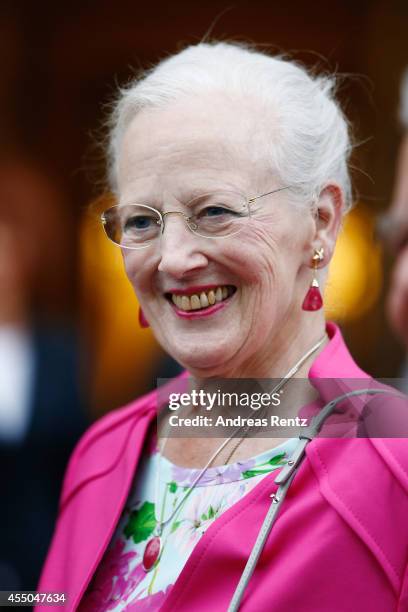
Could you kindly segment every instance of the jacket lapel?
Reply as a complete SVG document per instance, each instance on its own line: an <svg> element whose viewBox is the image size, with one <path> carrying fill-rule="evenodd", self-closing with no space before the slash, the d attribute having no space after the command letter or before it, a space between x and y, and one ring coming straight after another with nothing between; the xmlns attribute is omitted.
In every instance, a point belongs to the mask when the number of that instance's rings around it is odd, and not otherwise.
<svg viewBox="0 0 408 612"><path fill-rule="evenodd" d="M140 400L121 410L119 414L111 413L102 427L98 422L87 433L78 445L64 483L64 493L61 500L57 531L57 545L51 550L44 572L55 590L65 591L70 595L69 610L76 609L113 535L127 500L148 433L149 428L156 417L158 408L168 401L169 393L183 386L188 374L184 371L181 375L157 391L155 390ZM65 549L62 555L60 549ZM57 584L61 585L57 590Z"/></svg>
<svg viewBox="0 0 408 612"><path fill-rule="evenodd" d="M113 426L109 435L101 435L98 444L87 443L87 437L83 438L70 463L64 485L64 495L61 502L60 512L52 542L42 574L38 591L64 592L68 599L65 609L70 611L76 609L109 543L126 501L149 427L155 415L155 411L151 409L138 414L133 414L133 421L126 420L126 425ZM37 606L36 610L52 611L54 607ZM56 612L61 607L55 606Z"/></svg>
<svg viewBox="0 0 408 612"><path fill-rule="evenodd" d="M393 589L397 592L400 586L408 552L402 542L408 541L408 474L402 469L402 465L408 465L408 449L405 439L367 438L318 438L308 445L306 455L319 482L320 492L370 550L383 569ZM355 389L385 388L360 369L353 360L336 326L328 323L328 332L331 337L331 342L315 361L309 373L310 381L319 392L322 402L326 403L335 397ZM361 413L368 398L364 395L347 400L348 411ZM378 402L383 408L386 401L390 402L386 395L377 395ZM393 516L389 518L389 508L393 508Z"/></svg>

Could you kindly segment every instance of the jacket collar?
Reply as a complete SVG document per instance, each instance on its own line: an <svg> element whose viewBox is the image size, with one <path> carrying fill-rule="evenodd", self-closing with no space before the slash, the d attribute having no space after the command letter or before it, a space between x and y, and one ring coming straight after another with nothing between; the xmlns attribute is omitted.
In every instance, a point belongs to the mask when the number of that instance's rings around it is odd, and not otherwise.
<svg viewBox="0 0 408 612"><path fill-rule="evenodd" d="M308 374L309 382L317 391L319 395L319 401L303 406L299 413L303 417L310 417L317 413L325 404L335 398L353 390L371 387L371 377L356 365L344 341L339 327L330 321L326 325L326 332L329 338L329 342L314 360ZM356 406L361 406L361 398L353 400Z"/></svg>
<svg viewBox="0 0 408 612"><path fill-rule="evenodd" d="M369 376L360 369L354 361L344 341L339 327L334 322L327 322L326 327L326 332L329 338L329 342L315 359L309 371L309 379L328 378L368 378Z"/></svg>

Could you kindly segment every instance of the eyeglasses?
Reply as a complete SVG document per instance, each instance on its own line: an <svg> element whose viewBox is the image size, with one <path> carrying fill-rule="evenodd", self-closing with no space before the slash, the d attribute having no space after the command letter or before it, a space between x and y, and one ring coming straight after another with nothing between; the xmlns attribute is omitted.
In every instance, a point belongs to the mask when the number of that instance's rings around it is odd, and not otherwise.
<svg viewBox="0 0 408 612"><path fill-rule="evenodd" d="M118 246L127 249L141 249L150 246L164 232L166 215L176 214L182 217L190 231L199 236L207 238L224 238L238 234L247 227L248 220L251 216L251 206L256 200L291 187L283 187L260 195L248 198L236 191L220 191L202 194L186 204L186 208L190 211L189 215L179 211L168 211L163 213L148 205L139 203L113 206L102 212L101 219L107 237Z"/></svg>

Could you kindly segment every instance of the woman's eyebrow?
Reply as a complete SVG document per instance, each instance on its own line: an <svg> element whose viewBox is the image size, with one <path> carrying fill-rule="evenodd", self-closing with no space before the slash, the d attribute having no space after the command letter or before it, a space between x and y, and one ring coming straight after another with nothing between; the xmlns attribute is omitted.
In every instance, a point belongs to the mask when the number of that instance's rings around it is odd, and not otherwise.
<svg viewBox="0 0 408 612"><path fill-rule="evenodd" d="M123 201L123 204L143 204L152 206L157 208L162 202L163 198L151 193L146 192L144 193L135 191Z"/></svg>
<svg viewBox="0 0 408 612"><path fill-rule="evenodd" d="M164 206L168 204L173 205L170 203L177 201L180 205L188 206L192 201L199 197L204 195L213 193L217 191L217 189L205 188L194 188L183 191L179 190L174 190L170 197L162 196L149 198L149 202L145 202L156 208L161 210Z"/></svg>
<svg viewBox="0 0 408 612"><path fill-rule="evenodd" d="M191 189L186 193L186 197L181 201L188 203L192 200L201 196L210 195L222 192L235 192L239 193L241 190L235 186L233 186L222 181L221 181L216 185L201 187Z"/></svg>
<svg viewBox="0 0 408 612"><path fill-rule="evenodd" d="M188 207L193 201L202 196L209 195L225 191L230 191L233 189L229 186L225 186L221 181L217 188L216 184L197 187L193 187L189 186L184 189L179 187L174 189L173 191L168 190L169 196L156 194L147 192L138 194L136 192L125 200L120 201L120 205L140 204L150 206L160 211L169 203L168 200L175 200L182 205Z"/></svg>

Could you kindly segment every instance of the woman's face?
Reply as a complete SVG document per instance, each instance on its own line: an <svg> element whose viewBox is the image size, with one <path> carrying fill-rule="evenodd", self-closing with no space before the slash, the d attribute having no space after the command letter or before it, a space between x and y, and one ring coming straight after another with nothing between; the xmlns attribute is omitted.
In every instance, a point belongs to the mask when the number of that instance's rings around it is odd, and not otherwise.
<svg viewBox="0 0 408 612"><path fill-rule="evenodd" d="M310 259L312 254L311 243L315 226L311 212L298 210L290 204L290 189L260 198L252 206L252 215L243 231L236 236L214 239L197 236L188 229L181 215L166 215L164 232L157 242L141 250L123 250L126 272L155 336L164 349L192 373L199 376L238 376L239 372L256 370L256 363L275 350L279 339L294 337L302 316L301 304L311 278ZM252 197L282 187L263 161L261 150L263 126L255 124L256 114L243 108L232 107L223 99L201 100L171 106L164 110L144 111L133 120L126 131L120 151L118 178L120 204L145 203L162 211L188 211L185 205L199 192L234 190ZM221 287L228 287L228 297L214 306L186 311L182 307L191 307L195 299L181 302L181 309L171 299L176 294L178 303L183 296L206 294L207 299L219 296Z"/></svg>

